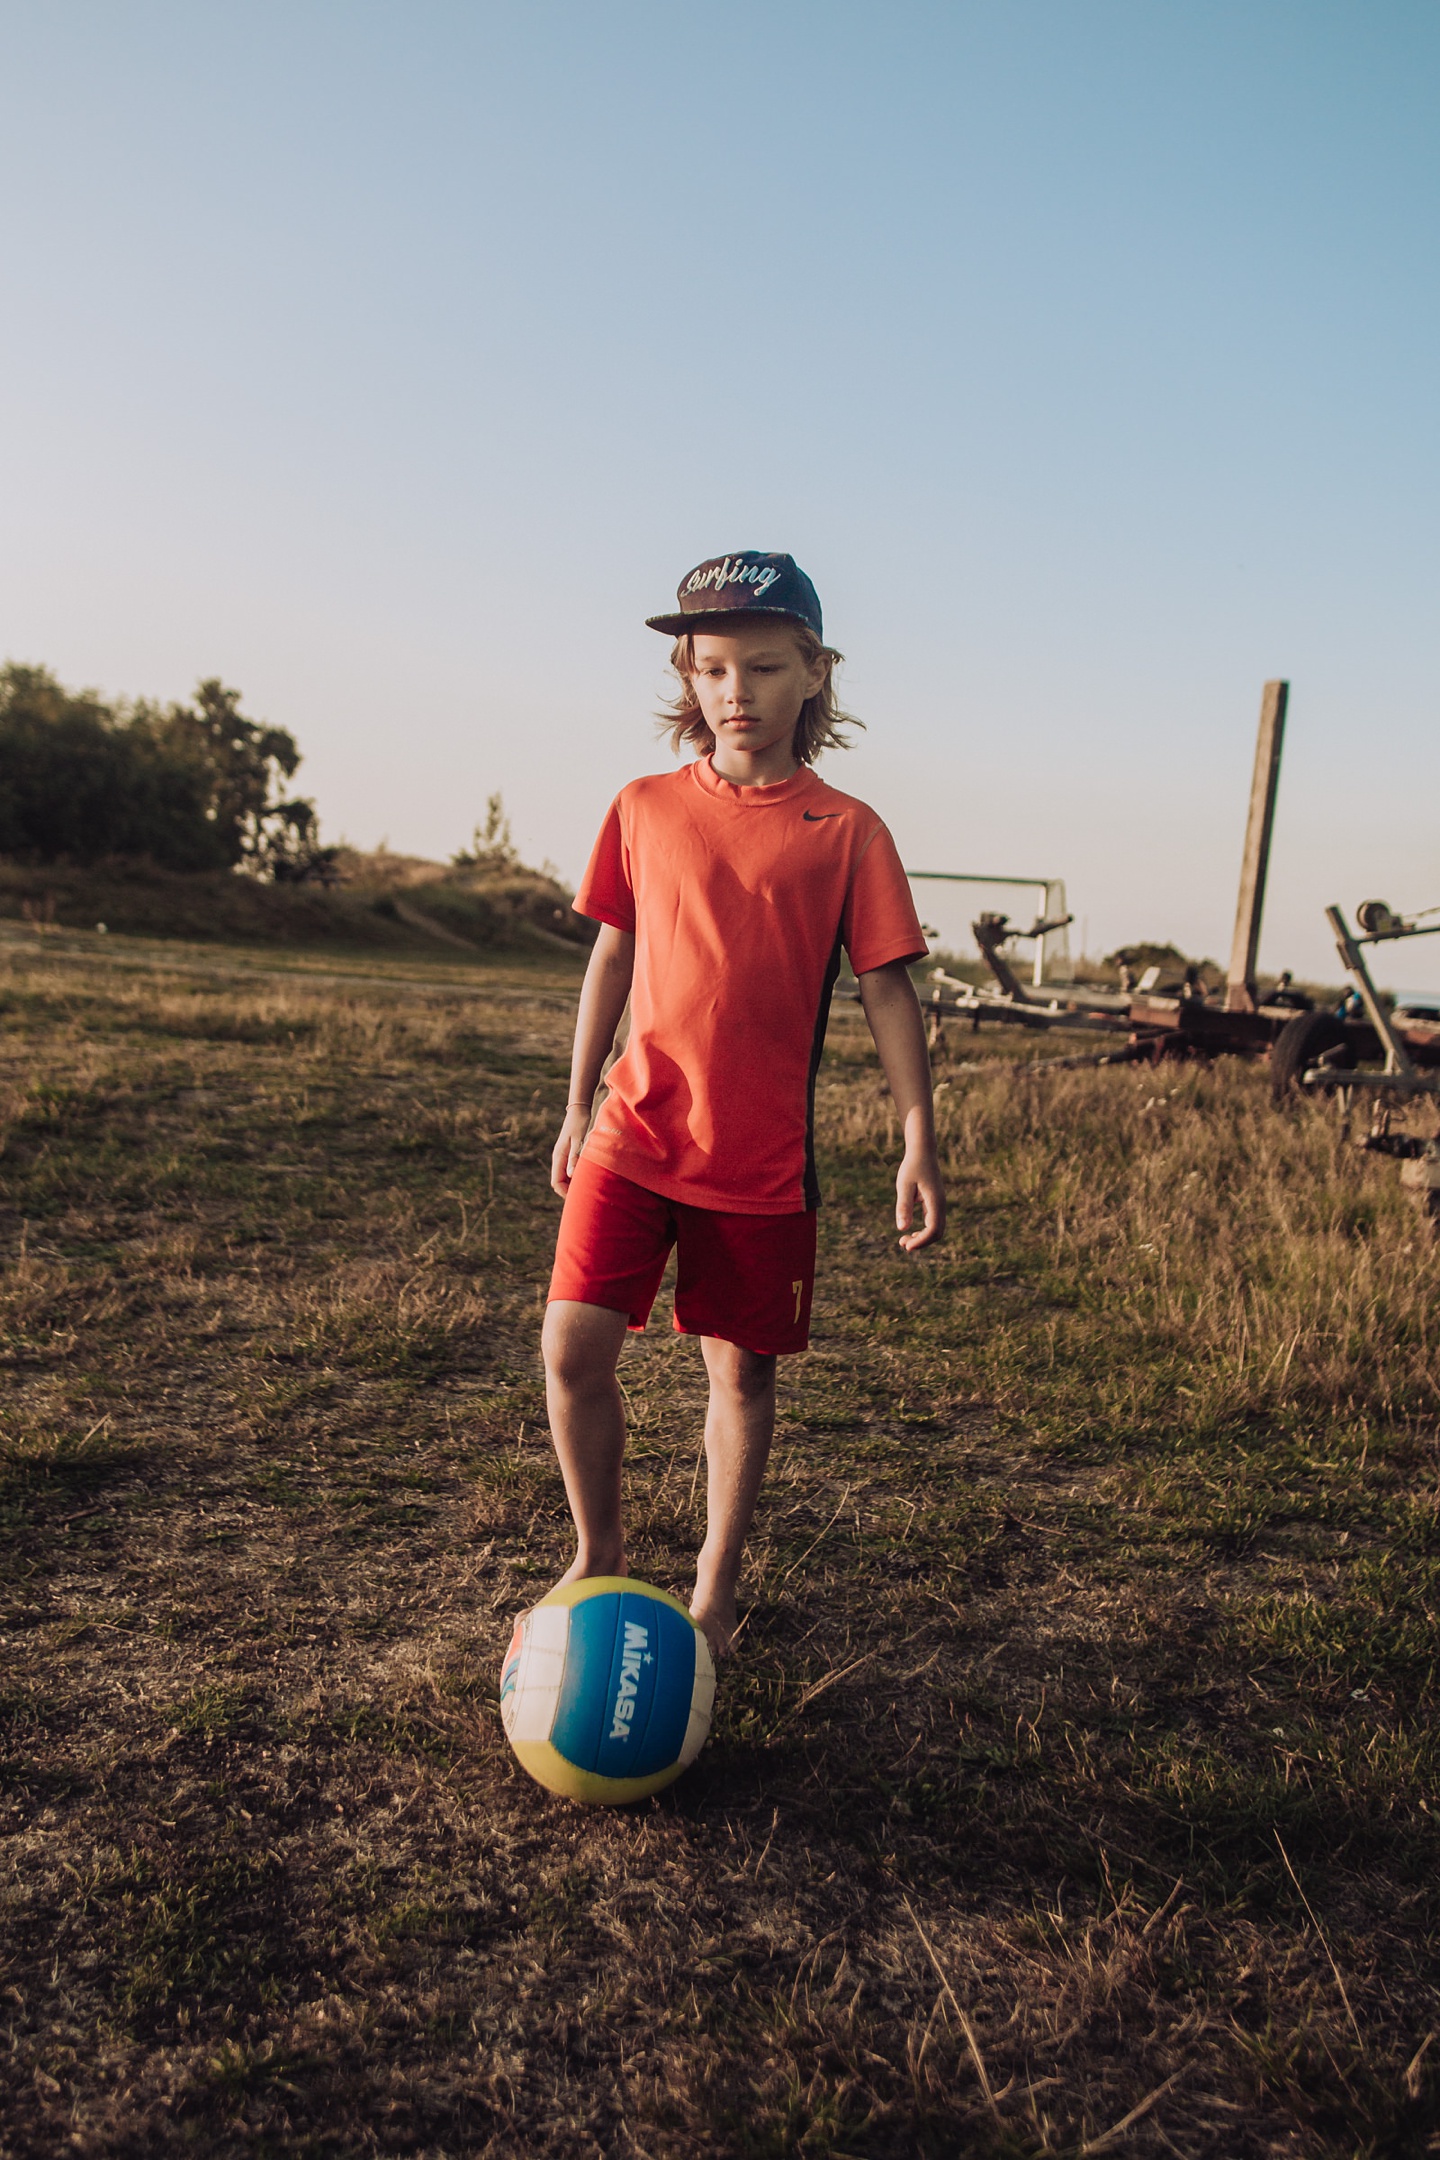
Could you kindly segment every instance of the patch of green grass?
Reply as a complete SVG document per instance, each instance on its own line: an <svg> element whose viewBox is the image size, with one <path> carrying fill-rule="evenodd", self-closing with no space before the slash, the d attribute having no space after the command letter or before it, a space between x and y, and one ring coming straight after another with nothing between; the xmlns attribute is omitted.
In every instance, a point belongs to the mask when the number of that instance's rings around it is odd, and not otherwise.
<svg viewBox="0 0 1440 2160"><path fill-rule="evenodd" d="M219 2013L222 2029L239 2013L262 2008L282 1997L287 1963L283 1910L283 1870L273 1856L224 1851L189 1862L161 1865L148 1855L135 1851L118 1856L85 1893L85 1910L94 1923L98 1949L107 1966L107 1996L117 2018L145 2029L174 2014Z"/></svg>
<svg viewBox="0 0 1440 2160"><path fill-rule="evenodd" d="M1374 1690L1401 1701L1410 1715L1435 1708L1437 1663L1440 1659L1440 1561L1427 1555L1359 1552L1345 1564L1330 1595L1307 1587L1247 1600L1236 1617L1242 1651L1254 1662L1271 1661L1285 1668L1299 1689L1345 1687L1360 1695Z"/></svg>
<svg viewBox="0 0 1440 2160"><path fill-rule="evenodd" d="M365 1703L334 1713L329 1720L328 1729L342 1745L359 1745L385 1755L426 1757L439 1762L449 1761L452 1751L446 1736L423 1718Z"/></svg>
<svg viewBox="0 0 1440 2160"><path fill-rule="evenodd" d="M0 1429L0 1513L34 1510L51 1517L68 1507L72 1513L79 1505L106 1490L118 1478L135 1471L144 1458L143 1444L114 1435L108 1417L83 1428L76 1424L26 1427L21 1418Z"/></svg>
<svg viewBox="0 0 1440 2160"><path fill-rule="evenodd" d="M177 1732L209 1739L231 1736L253 1721L249 1692L243 1684L216 1682L200 1686L190 1696L161 1712Z"/></svg>
<svg viewBox="0 0 1440 2160"><path fill-rule="evenodd" d="M45 1729L48 1716L56 1706L53 1699L48 1700L29 1689L0 1690L0 1727L6 1728L12 1738L27 1730L33 1732Z"/></svg>

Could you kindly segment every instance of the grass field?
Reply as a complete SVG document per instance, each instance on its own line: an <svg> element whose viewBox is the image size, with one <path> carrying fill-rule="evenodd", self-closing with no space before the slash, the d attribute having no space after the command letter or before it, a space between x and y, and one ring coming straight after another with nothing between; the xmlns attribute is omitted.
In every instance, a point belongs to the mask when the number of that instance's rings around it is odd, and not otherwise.
<svg viewBox="0 0 1440 2160"><path fill-rule="evenodd" d="M1440 1582L1436 1257L1388 1166L1343 1146L1325 1109L1272 1110L1263 1073L1239 1067L1048 1071L969 1037L938 1098L955 1218L943 1251L905 1262L889 1228L894 1122L854 1009L837 1013L821 1087L824 1264L813 1351L786 1371L779 1440L711 1745L677 1788L630 1812L575 1811L527 1783L502 1744L496 1678L510 1620L565 1564L568 1526L545 1434L536 1336L557 1209L544 1168L560 1110L579 961L293 960L0 930L3 1240L0 1652L4 2160L54 2155L812 2156L1405 2155L1440 2152L1436 1643ZM680 1590L698 1537L699 1353L660 1325L626 1351L633 1568Z"/></svg>

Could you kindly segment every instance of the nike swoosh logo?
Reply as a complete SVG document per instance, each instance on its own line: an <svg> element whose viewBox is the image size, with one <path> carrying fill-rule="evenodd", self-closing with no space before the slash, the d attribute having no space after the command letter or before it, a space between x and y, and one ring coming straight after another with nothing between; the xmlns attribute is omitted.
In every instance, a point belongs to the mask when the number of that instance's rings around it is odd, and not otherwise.
<svg viewBox="0 0 1440 2160"><path fill-rule="evenodd" d="M828 819L838 817L840 813L827 813L817 814L808 812L803 813L805 821L812 822L826 821Z"/></svg>

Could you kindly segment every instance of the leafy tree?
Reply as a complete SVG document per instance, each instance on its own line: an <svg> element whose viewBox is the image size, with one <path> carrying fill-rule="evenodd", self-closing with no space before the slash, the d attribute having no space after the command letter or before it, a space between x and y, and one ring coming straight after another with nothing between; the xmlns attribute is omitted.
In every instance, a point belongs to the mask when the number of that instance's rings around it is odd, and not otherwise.
<svg viewBox="0 0 1440 2160"><path fill-rule="evenodd" d="M213 829L222 858L233 865L262 854L266 820L283 806L277 798L280 781L291 779L301 760L297 745L288 731L251 721L240 712L240 694L213 678L200 682L192 705L137 706L129 725L162 756L193 775L203 797L205 822Z"/></svg>
<svg viewBox="0 0 1440 2160"><path fill-rule="evenodd" d="M0 853L46 863L63 857L84 864L108 855L147 854L170 867L187 870L215 867L225 859L205 812L203 775L174 761L144 730L133 730L92 693L69 693L43 668L11 666L0 669Z"/></svg>
<svg viewBox="0 0 1440 2160"><path fill-rule="evenodd" d="M0 667L0 853L43 863L63 858L83 865L111 856L143 856L183 872L231 866L290 880L326 873L336 851L319 848L315 804L303 798L285 799L282 786L297 770L301 754L288 731L251 721L240 712L240 694L212 678L199 684L192 704L108 706L92 693L67 692L43 667Z"/></svg>

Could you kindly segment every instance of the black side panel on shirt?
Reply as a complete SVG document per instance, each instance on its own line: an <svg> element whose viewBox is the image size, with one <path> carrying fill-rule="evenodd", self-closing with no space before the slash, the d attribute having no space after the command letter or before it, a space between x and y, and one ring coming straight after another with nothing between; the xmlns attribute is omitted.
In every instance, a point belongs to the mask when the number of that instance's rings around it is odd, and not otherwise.
<svg viewBox="0 0 1440 2160"><path fill-rule="evenodd" d="M833 990L840 970L842 946L838 930L828 963L819 1000L810 1054L807 1085L806 1153L804 1181L805 1206L807 1210L817 1208L822 1201L815 1159L815 1091L819 1065L823 1051Z"/></svg>

